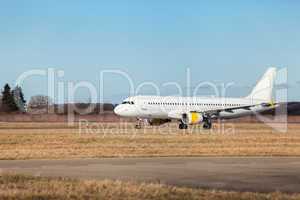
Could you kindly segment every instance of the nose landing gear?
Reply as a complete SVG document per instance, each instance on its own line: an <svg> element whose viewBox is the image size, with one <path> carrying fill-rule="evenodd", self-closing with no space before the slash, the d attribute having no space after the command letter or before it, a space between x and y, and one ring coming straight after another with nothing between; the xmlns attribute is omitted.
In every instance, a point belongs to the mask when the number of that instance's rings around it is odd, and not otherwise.
<svg viewBox="0 0 300 200"><path fill-rule="evenodd" d="M135 129L141 129L143 124L143 123L142 119L138 119L140 118L136 119L138 120L136 126L135 124Z"/></svg>

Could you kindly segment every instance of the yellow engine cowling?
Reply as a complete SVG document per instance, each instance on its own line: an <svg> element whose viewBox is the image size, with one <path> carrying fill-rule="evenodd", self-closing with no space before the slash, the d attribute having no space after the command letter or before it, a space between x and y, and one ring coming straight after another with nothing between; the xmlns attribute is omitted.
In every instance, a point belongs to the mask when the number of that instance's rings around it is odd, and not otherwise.
<svg viewBox="0 0 300 200"><path fill-rule="evenodd" d="M203 115L201 113L195 112L189 112L189 113L185 115L186 119L184 119L185 122L189 124L198 124L202 122L203 122Z"/></svg>

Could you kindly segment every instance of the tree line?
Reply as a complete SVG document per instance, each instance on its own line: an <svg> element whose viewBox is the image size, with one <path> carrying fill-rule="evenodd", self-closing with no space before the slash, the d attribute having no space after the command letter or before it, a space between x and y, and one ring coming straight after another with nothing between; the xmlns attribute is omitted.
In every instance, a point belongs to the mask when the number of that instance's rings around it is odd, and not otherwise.
<svg viewBox="0 0 300 200"><path fill-rule="evenodd" d="M2 90L2 97L0 94L0 112L10 113L35 113L37 114L42 113L46 113L67 114L71 111L76 113L77 115L79 111L85 111L92 103L73 103L55 104L52 102L50 97L42 95L36 95L31 97L28 103L25 99L23 91L21 87L17 86L12 89L9 84L5 84L4 88ZM95 114L99 113L103 111L112 111L114 107L114 104L104 103L93 103L93 108L88 114Z"/></svg>
<svg viewBox="0 0 300 200"><path fill-rule="evenodd" d="M1 110L5 112L17 112L17 111L21 112L25 112L26 110L26 101L21 87L17 86L13 89L8 85L10 84L5 84L5 85L2 92L1 103Z"/></svg>
<svg viewBox="0 0 300 200"><path fill-rule="evenodd" d="M43 108L48 107L49 103L49 97L47 96L39 95L33 96L31 97L29 102L28 103L26 102L22 88L19 86L17 86L12 89L9 84L5 84L4 88L2 90L0 97L0 111L5 112L19 112L24 113L31 109L32 108Z"/></svg>

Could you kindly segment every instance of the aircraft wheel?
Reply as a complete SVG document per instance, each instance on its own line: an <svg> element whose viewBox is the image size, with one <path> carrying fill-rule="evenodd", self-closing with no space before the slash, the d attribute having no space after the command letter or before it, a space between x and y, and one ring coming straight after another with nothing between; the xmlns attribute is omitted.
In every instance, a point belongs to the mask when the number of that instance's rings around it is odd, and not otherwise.
<svg viewBox="0 0 300 200"><path fill-rule="evenodd" d="M188 127L188 125L181 123L179 125L179 129L187 129Z"/></svg>
<svg viewBox="0 0 300 200"><path fill-rule="evenodd" d="M141 125L137 124L136 126L135 124L135 129L141 129L143 127Z"/></svg>
<svg viewBox="0 0 300 200"><path fill-rule="evenodd" d="M183 124L181 122L179 125L179 129L183 129Z"/></svg>
<svg viewBox="0 0 300 200"><path fill-rule="evenodd" d="M212 127L212 123L207 123L206 121L203 125L203 128L206 129L211 129Z"/></svg>

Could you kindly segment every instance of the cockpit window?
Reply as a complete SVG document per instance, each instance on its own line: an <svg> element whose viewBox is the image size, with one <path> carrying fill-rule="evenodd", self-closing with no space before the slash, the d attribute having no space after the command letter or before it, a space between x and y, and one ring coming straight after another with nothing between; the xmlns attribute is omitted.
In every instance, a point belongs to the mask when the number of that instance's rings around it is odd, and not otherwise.
<svg viewBox="0 0 300 200"><path fill-rule="evenodd" d="M133 105L135 103L132 101L125 101L121 103L124 104L129 104Z"/></svg>

